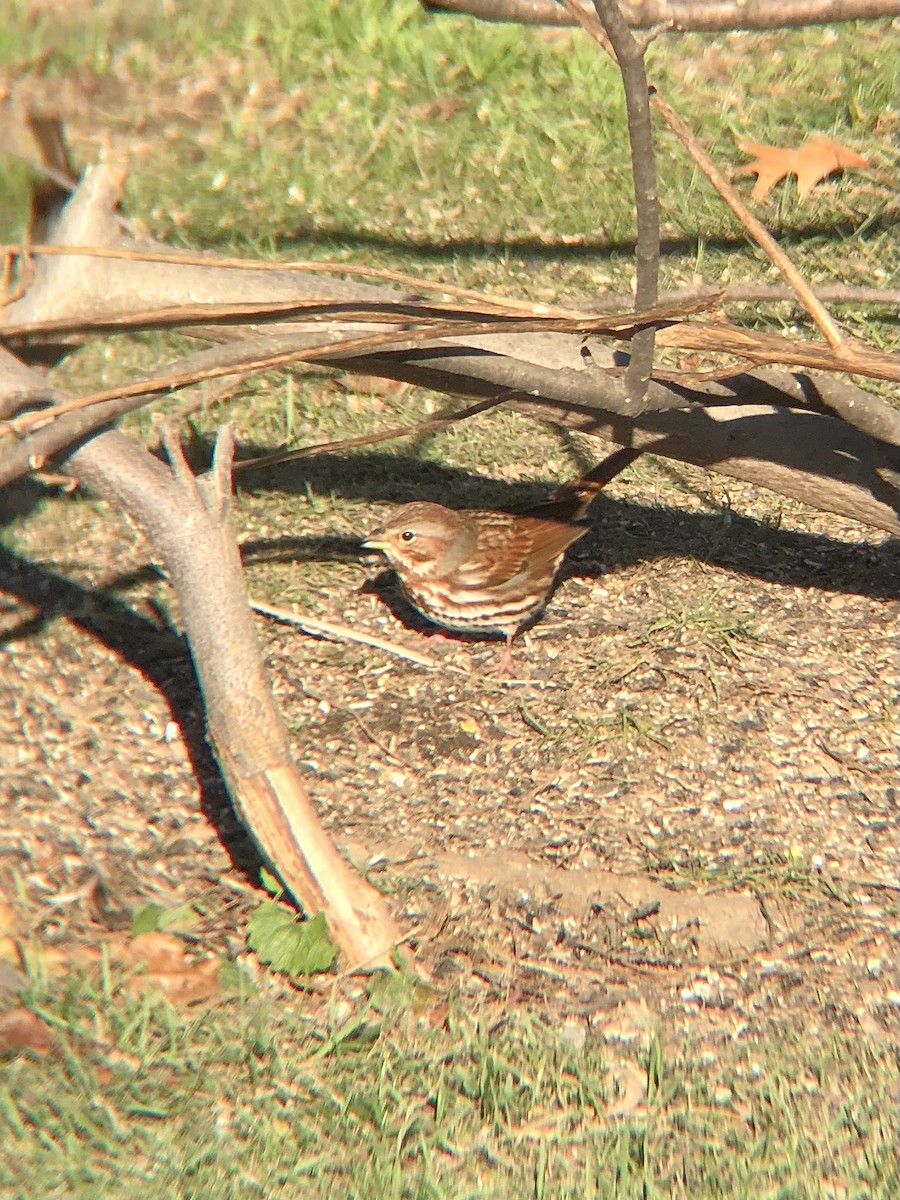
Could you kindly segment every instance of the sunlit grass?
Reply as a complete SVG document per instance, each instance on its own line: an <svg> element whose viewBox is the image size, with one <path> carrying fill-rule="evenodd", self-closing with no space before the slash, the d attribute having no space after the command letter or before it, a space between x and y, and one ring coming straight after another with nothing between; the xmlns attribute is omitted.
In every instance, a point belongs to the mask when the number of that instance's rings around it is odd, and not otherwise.
<svg viewBox="0 0 900 1200"><path fill-rule="evenodd" d="M478 1013L451 997L446 1017L378 996L320 1006L302 994L242 997L194 1018L126 996L112 980L71 983L63 997L37 985L29 998L55 1025L60 1049L47 1059L6 1061L0 1075L0 1191L13 1197L296 1197L617 1197L877 1200L897 1195L896 1063L881 1043L811 1029L762 1039L733 1024L709 1050L660 1038L621 1049L584 1018L572 1040L534 1014L495 1002ZM583 37L426 15L416 3L310 0L120 3L64 6L13 5L0 29L0 62L40 67L52 80L84 67L97 85L95 106L72 138L79 167L92 160L105 133L132 157L125 208L155 235L175 243L255 254L338 256L404 268L544 301L630 286L634 221L620 85L613 70ZM869 155L876 173L827 183L801 207L789 182L762 211L810 276L884 285L896 276L895 208L877 173L892 168L897 124L894 37L879 23L758 35L661 38L650 48L650 71L727 170L745 161L735 146L740 137L791 145L816 130ZM518 482L532 469L563 477L576 467L571 443L512 414L496 413L429 439L360 456L357 474L375 485L428 478L440 463L447 501L479 500L475 472ZM350 435L433 411L435 399L417 391L349 403L320 370L249 381L232 409L240 442L260 448ZM663 284L768 278L767 267L667 133L659 132L664 234ZM743 653L753 638L753 620L709 597L664 605L647 623L648 636L718 658ZM66 384L100 386L191 349L185 338L114 338L84 350L57 373ZM666 745L666 720L621 707L591 721L566 713L537 731L583 757L597 744ZM298 483L295 496L247 481L238 492L258 523L283 531L295 504L347 515L358 501ZM6 164L0 176L0 224L9 238L23 235L28 208L28 168ZM777 860L741 882L788 894L813 887L810 867ZM647 1105L615 1116L623 1060L648 1081ZM849 315L854 331L880 345L892 345L894 326L862 310ZM714 868L698 859L694 873L672 864L667 878L711 879ZM753 310L745 318L790 329L794 315ZM130 419L134 432L150 434L146 411ZM201 435L218 422L218 412L195 418Z"/></svg>
<svg viewBox="0 0 900 1200"><path fill-rule="evenodd" d="M249 1195L378 1196L718 1197L828 1196L888 1197L896 1187L893 1055L862 1040L788 1034L777 1047L749 1038L717 1042L716 1049L664 1046L653 1036L626 1050L584 1027L571 1041L539 1019L495 1008L473 1015L452 1000L436 1022L407 986L371 987L371 997L351 1011L343 1000L305 1015L303 996L268 1004L252 994L192 1018L155 1001L124 998L113 975L110 993L83 980L61 1001L31 999L54 1025L59 1045L49 1059L8 1062L0 1087L0 1185L10 1197L66 1195L236 1197ZM627 1107L621 1108L624 1080L644 1081Z"/></svg>

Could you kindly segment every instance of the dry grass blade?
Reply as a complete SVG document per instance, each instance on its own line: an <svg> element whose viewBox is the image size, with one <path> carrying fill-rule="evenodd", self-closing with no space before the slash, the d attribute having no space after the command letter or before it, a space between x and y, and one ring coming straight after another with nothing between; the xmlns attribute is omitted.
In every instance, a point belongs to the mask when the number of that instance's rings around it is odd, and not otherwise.
<svg viewBox="0 0 900 1200"><path fill-rule="evenodd" d="M418 436L438 430L455 423L498 407L511 399L523 397L523 393L507 392L499 396L475 404L463 409L411 424L396 427L371 434L337 440L241 461L234 464L234 471L263 468L313 457L321 454L342 452L346 449L378 443L408 436Z"/></svg>
<svg viewBox="0 0 900 1200"><path fill-rule="evenodd" d="M444 667L434 658L426 654L410 649L339 623L326 621L293 612L250 599L250 606L256 611L277 621L290 624L315 637L320 637L339 642L349 642L371 647L429 669L447 669L462 675L468 673L448 664Z"/></svg>
<svg viewBox="0 0 900 1200"><path fill-rule="evenodd" d="M888 354L863 344L843 342L836 348L812 341L795 342L777 335L749 330L724 322L695 323L686 321L674 332L664 329L659 331L657 338L659 344L714 353L729 353L759 364L776 364L835 372L852 372L874 378L895 382L900 380L900 362L895 354Z"/></svg>
<svg viewBox="0 0 900 1200"><path fill-rule="evenodd" d="M630 338L635 329L656 324L666 325L692 312L709 310L716 303L703 298L686 304L656 307L645 312L624 314L613 317L581 316L577 318L494 318L481 321L459 320L433 324L424 329L347 338L322 345L267 355L252 354L248 359L205 370L165 374L93 393L55 406L51 409L28 413L6 423L8 430L19 437L43 427L64 414L123 397L157 393L242 371L269 370L299 362L319 362L334 358L345 358L369 351L420 345L437 339L524 332L567 332L587 335L600 334ZM372 315L359 314L358 319L372 322Z"/></svg>
<svg viewBox="0 0 900 1200"><path fill-rule="evenodd" d="M7 338L37 338L42 335L93 334L125 329L138 330L246 320L282 322L292 319L319 324L358 323L415 326L415 333L438 337L477 333L545 331L631 336L634 330L672 322L718 307L719 294L686 297L669 303L607 315L594 312L571 312L561 316L533 305L530 312L479 311L436 302L431 304L393 299L376 302L361 300L337 300L330 296L266 302L195 303L161 307L102 318L87 317L11 322L0 327Z"/></svg>

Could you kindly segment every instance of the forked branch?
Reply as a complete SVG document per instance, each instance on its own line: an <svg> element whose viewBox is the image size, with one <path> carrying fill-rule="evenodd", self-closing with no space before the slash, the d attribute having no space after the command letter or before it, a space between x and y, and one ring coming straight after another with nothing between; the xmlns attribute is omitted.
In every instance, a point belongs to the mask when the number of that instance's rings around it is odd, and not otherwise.
<svg viewBox="0 0 900 1200"><path fill-rule="evenodd" d="M211 474L196 479L185 461L178 441L171 432L164 437L171 464L168 468L118 431L110 430L94 435L65 458L65 469L116 508L127 512L143 531L166 570L176 596L206 710L208 734L236 808L249 832L292 894L309 914L324 911L332 935L352 969L387 965L401 934L380 895L343 861L320 824L291 756L286 732L263 670L231 517L232 434L226 429L220 437ZM8 393L46 395L43 379L0 349L0 400Z"/></svg>

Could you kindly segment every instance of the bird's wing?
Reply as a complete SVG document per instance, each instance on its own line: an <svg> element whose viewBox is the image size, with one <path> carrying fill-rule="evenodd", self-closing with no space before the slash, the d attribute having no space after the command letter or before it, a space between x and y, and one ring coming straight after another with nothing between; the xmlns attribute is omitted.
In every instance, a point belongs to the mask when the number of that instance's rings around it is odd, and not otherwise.
<svg viewBox="0 0 900 1200"><path fill-rule="evenodd" d="M587 526L574 525L566 523L557 523L538 518L524 518L524 526L529 532L530 546L527 562L532 565L555 563L568 547L587 532Z"/></svg>
<svg viewBox="0 0 900 1200"><path fill-rule="evenodd" d="M491 588L500 587L526 572L547 570L551 576L559 558L568 546L586 532L586 528L525 517L517 517L511 526L507 514L496 514L496 521L489 520L495 514L483 513L479 522L476 552L458 566L455 572L459 586L474 588Z"/></svg>

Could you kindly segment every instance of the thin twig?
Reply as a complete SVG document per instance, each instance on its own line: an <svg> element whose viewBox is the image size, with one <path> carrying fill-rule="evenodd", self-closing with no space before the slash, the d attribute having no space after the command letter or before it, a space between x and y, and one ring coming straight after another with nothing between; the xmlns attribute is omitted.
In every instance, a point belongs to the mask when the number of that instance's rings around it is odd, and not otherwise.
<svg viewBox="0 0 900 1200"><path fill-rule="evenodd" d="M312 636L340 642L351 642L369 646L430 669L446 669L464 675L468 672L440 662L430 656L398 645L376 636L367 634L345 625L298 614L251 599L249 604L254 610L275 620L293 625Z"/></svg>
<svg viewBox="0 0 900 1200"><path fill-rule="evenodd" d="M665 303L716 294L721 304L738 303L799 303L795 291L783 285L756 283L746 281L730 284L723 287L698 279L694 287L659 293L658 303ZM900 288L878 288L837 284L817 284L812 290L822 303L876 307L889 307L896 310L900 304ZM632 299L627 294L603 293L595 297L586 297L578 304L582 310L621 311Z"/></svg>
<svg viewBox="0 0 900 1200"><path fill-rule="evenodd" d="M655 305L658 293L659 263L659 204L656 166L644 56L645 49L631 33L617 0L594 0L595 9L614 52L622 78L625 96L635 200L637 231L635 254L636 283L635 302L637 307ZM630 344L631 358L625 378L625 390L630 399L639 402L646 394L653 366L655 331L652 327L635 333Z"/></svg>
<svg viewBox="0 0 900 1200"><path fill-rule="evenodd" d="M434 336L452 336L457 333L546 330L592 334L624 332L630 337L632 329L658 321L669 322L716 306L716 296L696 298L682 306L660 308L657 304L642 312L626 311L616 314L572 313L562 316L544 311L542 305L535 305L530 312L507 312L487 307L476 310L436 301L427 303L389 298L376 301L335 299L334 296L257 302L190 302L99 317L72 316L42 320L7 320L0 328L4 338L27 337L32 340L41 335L85 334L191 326L252 321L256 325L299 322L305 325L393 325L407 331L413 324L422 336L431 328Z"/></svg>
<svg viewBox="0 0 900 1200"><path fill-rule="evenodd" d="M833 349L841 347L845 338L829 313L786 253L747 207L736 190L724 177L712 160L699 140L671 105L654 89L651 95L651 102L683 145L715 190L730 208L742 225L779 270L808 312L818 328Z"/></svg>
<svg viewBox="0 0 900 1200"><path fill-rule="evenodd" d="M185 457L180 437L165 417L157 414L154 417L154 423L159 432L160 440L165 451L174 477L182 486L186 492L199 499L201 493L194 473L191 469Z"/></svg>
<svg viewBox="0 0 900 1200"><path fill-rule="evenodd" d="M237 364L193 372L177 372L108 389L62 403L51 411L31 412L8 422L8 428L18 436L51 423L61 415L125 396L164 391L209 379L234 374L236 369L248 371L267 370L300 362L312 362L369 351L408 346L445 338L469 337L474 335L550 331L630 337L635 330L650 324L666 325L679 322L685 315L711 307L715 304L702 299L689 306L663 310L656 306L646 312L622 314L607 318L587 314L577 318L492 318L472 322L461 320L441 322L424 328L371 334L343 339L321 345L269 355L260 355Z"/></svg>
<svg viewBox="0 0 900 1200"><path fill-rule="evenodd" d="M72 178L68 173L57 168L50 164L41 161L17 150L12 146L5 144L3 148L4 155L16 158L36 173L44 176L65 192L73 192L77 185L77 181Z"/></svg>
<svg viewBox="0 0 900 1200"><path fill-rule="evenodd" d="M417 775L421 774L421 767L417 767L406 759L396 753L375 734L355 711L353 717L366 737L390 759Z"/></svg>
<svg viewBox="0 0 900 1200"><path fill-rule="evenodd" d="M527 393L507 391L497 396L479 402L463 409L411 424L399 426L372 434L323 443L237 462L234 467L235 471L263 468L316 456L321 454L341 452L347 449L381 442L407 436L418 436L443 428L449 424L469 418L499 406L511 399L522 399Z"/></svg>

